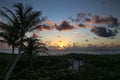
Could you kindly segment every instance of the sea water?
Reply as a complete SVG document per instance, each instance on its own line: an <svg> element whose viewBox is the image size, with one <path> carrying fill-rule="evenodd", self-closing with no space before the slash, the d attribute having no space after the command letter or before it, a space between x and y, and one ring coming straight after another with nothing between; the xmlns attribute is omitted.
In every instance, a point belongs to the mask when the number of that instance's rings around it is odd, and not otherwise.
<svg viewBox="0 0 120 80"><path fill-rule="evenodd" d="M81 48L83 49L78 49L74 50L76 49L72 50L73 49L69 50L71 49L63 50L49 50L48 53L50 55L62 55L71 53L84 54L120 54L120 48ZM12 49L0 49L0 53L12 53ZM18 49L15 49L14 53L15 52L16 55L18 53ZM44 53L40 53L38 54L44 55Z"/></svg>

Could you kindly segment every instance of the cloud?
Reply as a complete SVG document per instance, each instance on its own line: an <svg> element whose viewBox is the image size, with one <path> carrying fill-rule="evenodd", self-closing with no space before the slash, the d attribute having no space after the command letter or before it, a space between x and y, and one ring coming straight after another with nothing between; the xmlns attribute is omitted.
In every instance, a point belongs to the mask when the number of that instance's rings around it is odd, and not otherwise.
<svg viewBox="0 0 120 80"><path fill-rule="evenodd" d="M52 30L53 28L51 26L43 25L42 28L42 30Z"/></svg>
<svg viewBox="0 0 120 80"><path fill-rule="evenodd" d="M119 23L117 18L112 16L104 16L94 15L87 13L81 13L81 12L77 14L75 18L70 17L71 21L72 22L69 22L65 20L64 20L59 23L58 24L50 20L46 20L43 24L43 25L38 26L36 29L41 31L46 30L51 30L56 29L58 31L65 31L81 28L88 28L88 26L91 30L91 32L99 36L100 37L107 37L105 38L110 37L116 36L117 32L118 33L119 25L120 23ZM98 27L93 27L93 26L97 26Z"/></svg>
<svg viewBox="0 0 120 80"><path fill-rule="evenodd" d="M94 27L91 29L91 33L92 32L99 36L100 37L111 37L116 36L117 33L109 29L107 29L104 27Z"/></svg>
<svg viewBox="0 0 120 80"><path fill-rule="evenodd" d="M44 25L43 23L43 26L39 29L46 30L53 30L51 29L55 28L56 24L52 21L51 20L46 20Z"/></svg>
<svg viewBox="0 0 120 80"><path fill-rule="evenodd" d="M83 16L84 18L86 14L82 12L81 12L77 14L77 17L83 18Z"/></svg>
<svg viewBox="0 0 120 80"><path fill-rule="evenodd" d="M86 23L87 22L91 22L91 19L89 18L85 18Z"/></svg>
<svg viewBox="0 0 120 80"><path fill-rule="evenodd" d="M86 13L80 12L76 15L76 18L70 17L68 18L73 22L80 22L82 19L83 18L86 16Z"/></svg>
<svg viewBox="0 0 120 80"><path fill-rule="evenodd" d="M106 27L107 26L111 28L118 27L120 24L120 23L119 23L117 18L112 16L113 15L109 16L105 16L93 15L89 13L83 13L81 12L77 14L75 18L70 17L70 20L73 22L82 23L80 22L85 23L87 24L85 26L95 25L98 24L102 24L103 26L103 23Z"/></svg>
<svg viewBox="0 0 120 80"><path fill-rule="evenodd" d="M56 25L56 29L59 31L63 31L70 30L74 29L74 26L71 25L70 22L65 21L61 21L59 25Z"/></svg>
<svg viewBox="0 0 120 80"><path fill-rule="evenodd" d="M70 30L74 29L75 27L70 24L70 22L63 20L65 21L62 21L58 24L57 24L52 21L46 20L48 21L46 21L41 25L37 26L36 28L32 29L32 30L36 29L34 30L40 30L41 31L46 30L50 30L55 29L59 31L63 31Z"/></svg>
<svg viewBox="0 0 120 80"><path fill-rule="evenodd" d="M112 16L105 17L97 16L93 16L92 21L94 22L92 23L99 24L108 24L110 28L111 27L117 27L119 25L118 20L118 19Z"/></svg>
<svg viewBox="0 0 120 80"><path fill-rule="evenodd" d="M44 25L39 25L31 30L37 30L41 31L46 30L52 30L53 28L53 27L47 24L42 24Z"/></svg>
<svg viewBox="0 0 120 80"><path fill-rule="evenodd" d="M86 28L86 25L85 25L81 23L75 23L74 26L81 28Z"/></svg>
<svg viewBox="0 0 120 80"><path fill-rule="evenodd" d="M46 20L45 23L47 25L51 27L52 28L53 28L57 25L52 21L50 20Z"/></svg>
<svg viewBox="0 0 120 80"><path fill-rule="evenodd" d="M47 20L43 23L44 24L39 25L31 30L41 30L39 31L47 30L51 30L56 27L54 26L56 25L53 21Z"/></svg>
<svg viewBox="0 0 120 80"><path fill-rule="evenodd" d="M40 37L40 34L36 33L32 33L34 34L31 36L36 37Z"/></svg>

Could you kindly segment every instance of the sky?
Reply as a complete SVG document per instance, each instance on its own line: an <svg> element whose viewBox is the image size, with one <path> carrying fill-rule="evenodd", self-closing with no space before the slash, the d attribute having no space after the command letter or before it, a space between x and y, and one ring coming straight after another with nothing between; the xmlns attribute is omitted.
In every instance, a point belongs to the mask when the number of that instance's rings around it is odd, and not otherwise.
<svg viewBox="0 0 120 80"><path fill-rule="evenodd" d="M32 32L26 34L29 36L34 34L36 36L41 37L42 40L46 43L48 47L55 48L61 48L76 47L74 46L81 47L120 47L120 25L119 27L120 21L120 9L119 11L120 5L120 0L10 0L0 0L0 7L2 7L4 6L9 8L12 9L12 5L17 2L22 2L23 4L32 5L34 10L42 11L42 16L48 17L46 23L51 27L43 27ZM3 18L1 15L0 18L1 22L3 19Z"/></svg>

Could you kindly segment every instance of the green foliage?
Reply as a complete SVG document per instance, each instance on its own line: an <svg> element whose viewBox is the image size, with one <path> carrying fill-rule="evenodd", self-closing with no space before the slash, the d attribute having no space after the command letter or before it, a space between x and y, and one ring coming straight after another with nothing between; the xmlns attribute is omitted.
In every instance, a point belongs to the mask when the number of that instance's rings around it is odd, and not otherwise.
<svg viewBox="0 0 120 80"><path fill-rule="evenodd" d="M33 80L119 80L120 78L120 73L119 75L120 69L120 63L119 65L120 59L120 55L90 55L84 54L76 55L76 54L74 55L56 56L34 56L33 59L33 66L34 64L33 70L33 74L31 74L31 71L29 65L29 56L25 55L22 55L22 56L18 62L14 70L12 76L11 74L10 80L28 80L32 79L30 77L31 75ZM79 60L79 59L84 61L84 64L80 66L81 67L77 70L71 70L67 68L71 65L68 60L68 57L75 57L73 58ZM5 65L7 65L9 59L7 58L14 58L9 56L12 56L8 54L0 54L0 75L1 75L0 79L2 79L2 72Z"/></svg>

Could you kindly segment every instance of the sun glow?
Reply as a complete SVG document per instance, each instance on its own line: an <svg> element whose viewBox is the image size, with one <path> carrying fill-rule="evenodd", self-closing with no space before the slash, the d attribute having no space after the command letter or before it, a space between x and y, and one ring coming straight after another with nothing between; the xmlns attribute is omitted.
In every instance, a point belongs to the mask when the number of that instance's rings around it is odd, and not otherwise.
<svg viewBox="0 0 120 80"><path fill-rule="evenodd" d="M69 45L73 45L71 44L70 43L68 40L60 40L56 42L56 46L57 44L58 48L63 49L70 47Z"/></svg>
<svg viewBox="0 0 120 80"><path fill-rule="evenodd" d="M65 47L61 44L62 45L58 45L62 48Z"/></svg>
<svg viewBox="0 0 120 80"><path fill-rule="evenodd" d="M62 50L68 47L69 47L70 44L69 43L67 40L59 40L54 42L53 43L52 41L51 46L54 46L54 49L58 49Z"/></svg>
<svg viewBox="0 0 120 80"><path fill-rule="evenodd" d="M73 45L73 41L66 37L59 35L57 35L57 37L51 39L53 40L46 41L46 43L50 50L51 49L58 49L62 50L68 48L68 47L72 47Z"/></svg>
<svg viewBox="0 0 120 80"><path fill-rule="evenodd" d="M61 48L67 47L67 43L62 42L58 42L57 45Z"/></svg>

